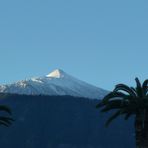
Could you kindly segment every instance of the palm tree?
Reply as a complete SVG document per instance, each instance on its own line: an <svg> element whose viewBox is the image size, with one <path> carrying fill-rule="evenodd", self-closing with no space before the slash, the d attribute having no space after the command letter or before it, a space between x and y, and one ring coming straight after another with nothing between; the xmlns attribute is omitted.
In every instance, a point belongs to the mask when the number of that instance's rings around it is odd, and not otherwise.
<svg viewBox="0 0 148 148"><path fill-rule="evenodd" d="M135 80L136 82L136 88L130 87L124 84L120 84L116 85L114 90L105 96L100 103L95 107L100 108L101 108L101 112L107 112L111 110L113 110L116 112L107 120L106 125L107 127L112 121L113 120L119 116L123 115L125 120L129 119L133 114L135 118L135 132L136 144L136 148L148 148L148 80L145 80L142 85L137 77Z"/></svg>
<svg viewBox="0 0 148 148"><path fill-rule="evenodd" d="M7 127L11 125L12 123L13 120L14 122L13 118L10 117L11 115L11 111L10 108L4 105L0 105L0 111L3 112L4 112L10 115L10 116L2 115L0 117L0 125L3 125Z"/></svg>

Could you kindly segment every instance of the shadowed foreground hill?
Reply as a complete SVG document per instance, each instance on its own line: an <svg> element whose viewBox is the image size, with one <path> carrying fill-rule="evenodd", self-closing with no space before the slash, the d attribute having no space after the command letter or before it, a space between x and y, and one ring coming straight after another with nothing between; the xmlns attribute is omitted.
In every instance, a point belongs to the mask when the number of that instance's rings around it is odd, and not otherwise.
<svg viewBox="0 0 148 148"><path fill-rule="evenodd" d="M14 118L16 120L11 127L7 128L0 126L0 146L4 148L60 148L123 148L128 148L126 147L134 148L134 133L132 125L132 120L126 122L121 119L119 119L112 124L109 128L105 128L104 124L109 114L105 115L100 114L98 110L95 107L99 100L92 100L84 98L79 98L68 96L37 96L15 95L5 95L1 94L1 103L8 105L12 108Z"/></svg>

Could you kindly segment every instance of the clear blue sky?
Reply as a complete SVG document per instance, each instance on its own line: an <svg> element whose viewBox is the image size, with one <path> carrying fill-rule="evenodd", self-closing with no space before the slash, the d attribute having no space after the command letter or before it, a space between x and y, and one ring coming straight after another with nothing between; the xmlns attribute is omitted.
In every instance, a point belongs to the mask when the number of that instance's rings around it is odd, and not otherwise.
<svg viewBox="0 0 148 148"><path fill-rule="evenodd" d="M6 0L4 1L0 1L0 68L0 83L9 83L18 80L35 76L44 75L56 68L60 68L78 78L105 89L111 90L116 83L122 82L130 85L134 85L134 79L136 75L142 80L148 78L148 0L126 0L122 1L118 0L72 0L74 1L66 0Z"/></svg>

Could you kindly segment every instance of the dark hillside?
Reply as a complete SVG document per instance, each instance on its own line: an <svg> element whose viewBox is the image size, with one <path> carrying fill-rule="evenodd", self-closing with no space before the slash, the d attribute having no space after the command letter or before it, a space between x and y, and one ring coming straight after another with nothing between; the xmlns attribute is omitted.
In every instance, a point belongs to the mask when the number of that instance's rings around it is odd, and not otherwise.
<svg viewBox="0 0 148 148"><path fill-rule="evenodd" d="M112 123L108 129L104 127L105 120L107 119L108 114L100 114L98 110L94 106L98 103L98 100L92 100L84 98L79 98L68 96L37 96L15 95L5 95L1 94L1 104L8 104L12 109L15 120L16 120L11 127L8 128L0 126L0 146L3 148L134 148L134 133L132 120L127 122L120 119Z"/></svg>

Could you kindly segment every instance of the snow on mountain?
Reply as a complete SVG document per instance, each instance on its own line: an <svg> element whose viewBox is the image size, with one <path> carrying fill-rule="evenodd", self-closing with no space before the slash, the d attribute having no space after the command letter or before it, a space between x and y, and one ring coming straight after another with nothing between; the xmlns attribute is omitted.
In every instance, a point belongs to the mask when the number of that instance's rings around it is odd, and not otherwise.
<svg viewBox="0 0 148 148"><path fill-rule="evenodd" d="M69 75L62 70L58 69L54 70L54 71L43 77L33 78L26 80L19 81L15 83L6 85L0 85L0 92L3 93L14 93L18 94L37 95L41 94L44 95L67 95L83 97L100 99L109 92L107 91L89 84L83 81L77 79L70 75Z"/></svg>

